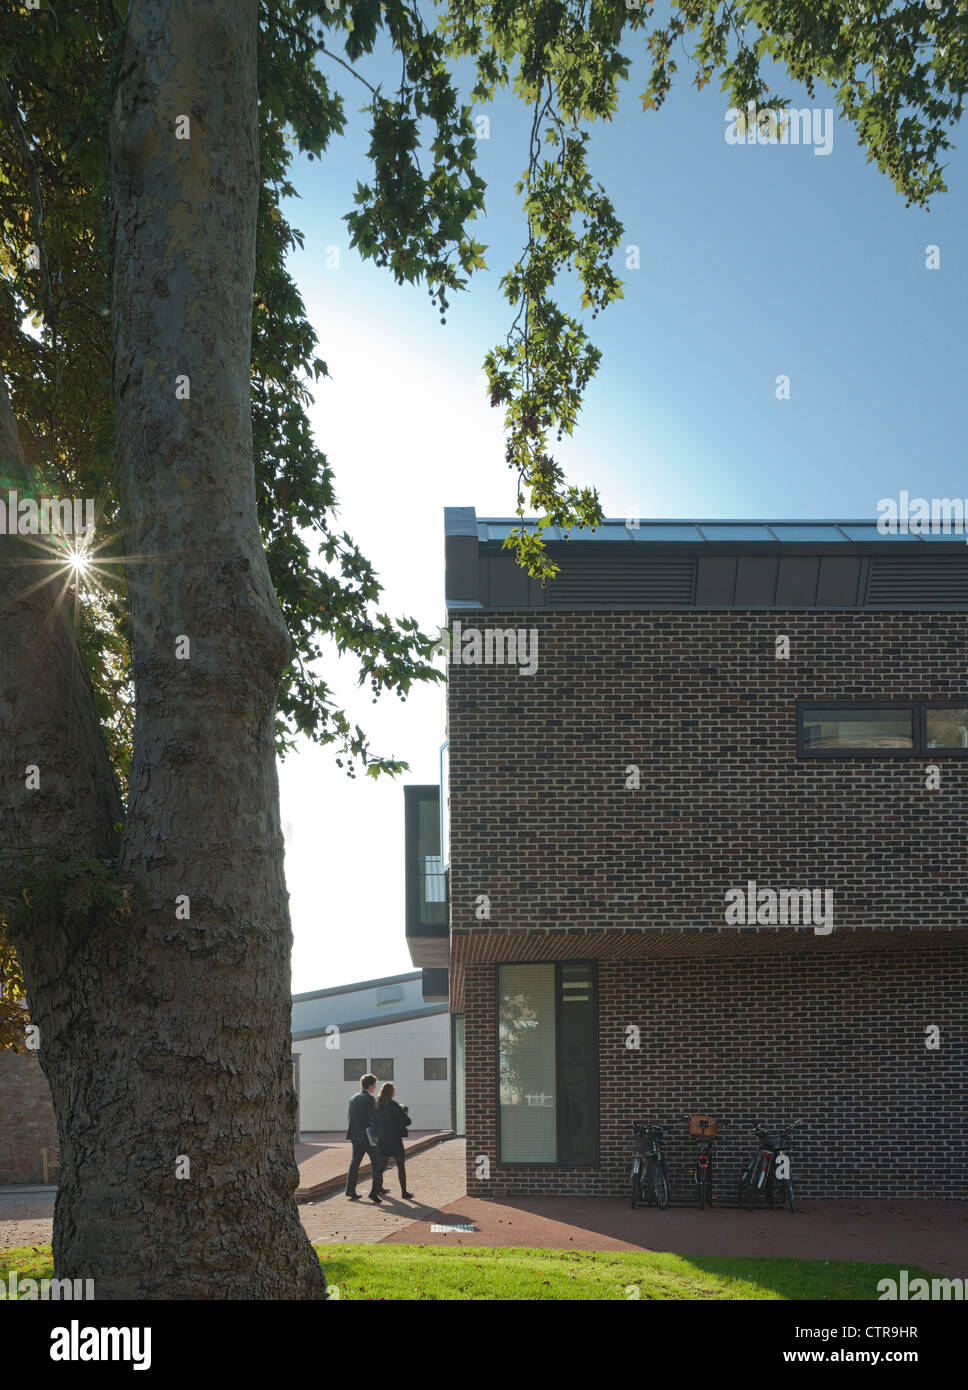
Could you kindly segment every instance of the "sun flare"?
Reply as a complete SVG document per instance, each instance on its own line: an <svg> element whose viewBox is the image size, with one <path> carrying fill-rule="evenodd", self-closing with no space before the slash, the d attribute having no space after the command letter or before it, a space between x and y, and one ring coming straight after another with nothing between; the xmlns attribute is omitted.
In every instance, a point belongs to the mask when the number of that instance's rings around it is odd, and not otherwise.
<svg viewBox="0 0 968 1390"><path fill-rule="evenodd" d="M78 550L70 550L68 557L68 562L71 570L75 577L80 578L84 578L87 574L91 563L90 557L86 552Z"/></svg>

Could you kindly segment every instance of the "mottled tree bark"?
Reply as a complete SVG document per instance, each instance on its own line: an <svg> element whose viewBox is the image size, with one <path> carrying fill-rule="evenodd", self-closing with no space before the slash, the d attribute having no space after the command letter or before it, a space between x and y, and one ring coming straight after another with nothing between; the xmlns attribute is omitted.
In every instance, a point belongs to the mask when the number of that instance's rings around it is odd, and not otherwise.
<svg viewBox="0 0 968 1390"><path fill-rule="evenodd" d="M99 993L76 989L78 975L103 966L105 925L97 915L39 906L39 894L23 886L24 876L48 878L50 854L113 862L117 854L121 804L96 715L92 692L74 640L67 600L70 574L53 549L38 540L0 535L0 871L21 900L9 923L28 988L31 1020L40 1030L39 1058L50 1084L58 1127L62 1177L55 1216L55 1251L64 1230L64 1218L77 1194L78 1177L74 1136L87 1122L97 1075L113 1049L106 1039ZM19 440L4 378L0 374L0 463L20 496L30 493L32 481Z"/></svg>
<svg viewBox="0 0 968 1390"><path fill-rule="evenodd" d="M257 523L250 415L250 339L259 174L256 61L258 0L131 0L110 134L114 263L114 367L122 509L132 623L136 716L129 802L117 851L120 879L144 899L131 918L100 913L55 960L63 982L55 1007L48 1006L55 955L52 941L22 946L32 1005L39 1016L64 1153L54 1241L58 1275L94 1278L97 1296L139 1298L319 1298L326 1285L295 1208L294 1101L291 1076L289 926L273 737L276 686L292 647L272 588ZM84 844L102 845L105 818L86 808ZM80 779L93 799L103 775L93 768Z"/></svg>

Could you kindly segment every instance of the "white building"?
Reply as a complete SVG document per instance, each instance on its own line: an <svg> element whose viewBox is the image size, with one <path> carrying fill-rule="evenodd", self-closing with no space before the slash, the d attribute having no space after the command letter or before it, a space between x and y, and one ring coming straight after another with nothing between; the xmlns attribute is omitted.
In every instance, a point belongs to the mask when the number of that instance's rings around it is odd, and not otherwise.
<svg viewBox="0 0 968 1390"><path fill-rule="evenodd" d="M370 1071L380 1082L391 1081L396 1089L395 1099L409 1108L414 1130L451 1129L451 1091L452 1077L449 1015L447 1002L424 1002L421 970L293 996L292 1023L294 1078L299 1105L299 1132L345 1131L349 1098L359 1089L359 1077Z"/></svg>

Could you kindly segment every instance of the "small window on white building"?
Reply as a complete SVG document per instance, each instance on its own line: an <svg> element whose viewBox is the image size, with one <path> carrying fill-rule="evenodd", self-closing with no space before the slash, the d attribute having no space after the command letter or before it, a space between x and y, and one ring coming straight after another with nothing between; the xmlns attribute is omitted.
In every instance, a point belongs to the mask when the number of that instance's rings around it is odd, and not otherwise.
<svg viewBox="0 0 968 1390"><path fill-rule="evenodd" d="M424 1081L447 1081L447 1057L443 1058L424 1058Z"/></svg>
<svg viewBox="0 0 968 1390"><path fill-rule="evenodd" d="M344 1070L344 1082L354 1082L359 1083L360 1079L367 1071L367 1059L365 1058L344 1058L343 1066Z"/></svg>
<svg viewBox="0 0 968 1390"><path fill-rule="evenodd" d="M379 1082L390 1081L394 1081L394 1060L391 1058L371 1058L370 1063L370 1072L377 1077Z"/></svg>

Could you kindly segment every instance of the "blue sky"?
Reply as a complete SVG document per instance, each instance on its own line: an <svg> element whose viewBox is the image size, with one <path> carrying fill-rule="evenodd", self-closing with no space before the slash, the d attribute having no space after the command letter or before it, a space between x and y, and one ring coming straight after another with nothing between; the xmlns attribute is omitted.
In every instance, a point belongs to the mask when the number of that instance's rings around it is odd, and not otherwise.
<svg viewBox="0 0 968 1390"><path fill-rule="evenodd" d="M618 119L593 131L593 163L626 228L622 244L639 248L640 269L626 271L624 249L617 259L626 298L590 325L604 356L574 438L560 448L571 481L598 485L607 514L652 517L875 517L878 500L906 490L913 496L968 496L964 443L968 163L962 150L950 152L948 188L928 212L907 207L886 178L866 162L850 127L836 121L829 156L807 146L727 145L726 99L711 86L697 94L683 60L679 81L660 112L641 113L644 68L633 72ZM479 515L510 514L514 505L513 476L504 464L500 412L488 408L481 359L506 331L509 311L497 283L522 242L524 226L513 188L526 163L527 116L513 96L487 107L491 138L479 141L481 170L488 182L487 217L476 226L489 266L450 307L444 328L424 291L402 286L349 250L345 224L356 182L367 178L364 89L334 64L331 71L351 114L350 129L320 163L298 162L294 181L302 197L286 210L307 241L291 263L333 378L317 385L313 424L335 470L342 520L382 575L390 613L413 613L431 631L443 621L443 506L475 505ZM402 781L434 781L445 716L439 690L373 706L334 665L329 670L380 747L412 763L401 782L346 781L326 750L304 749L283 764L281 776L295 939L293 989L302 991L410 968L403 936ZM833 106L821 88L812 102L790 82L781 83L794 106ZM925 268L927 246L940 247L940 270ZM790 377L790 400L776 399L776 377ZM327 247L339 248L339 268L327 269Z"/></svg>

